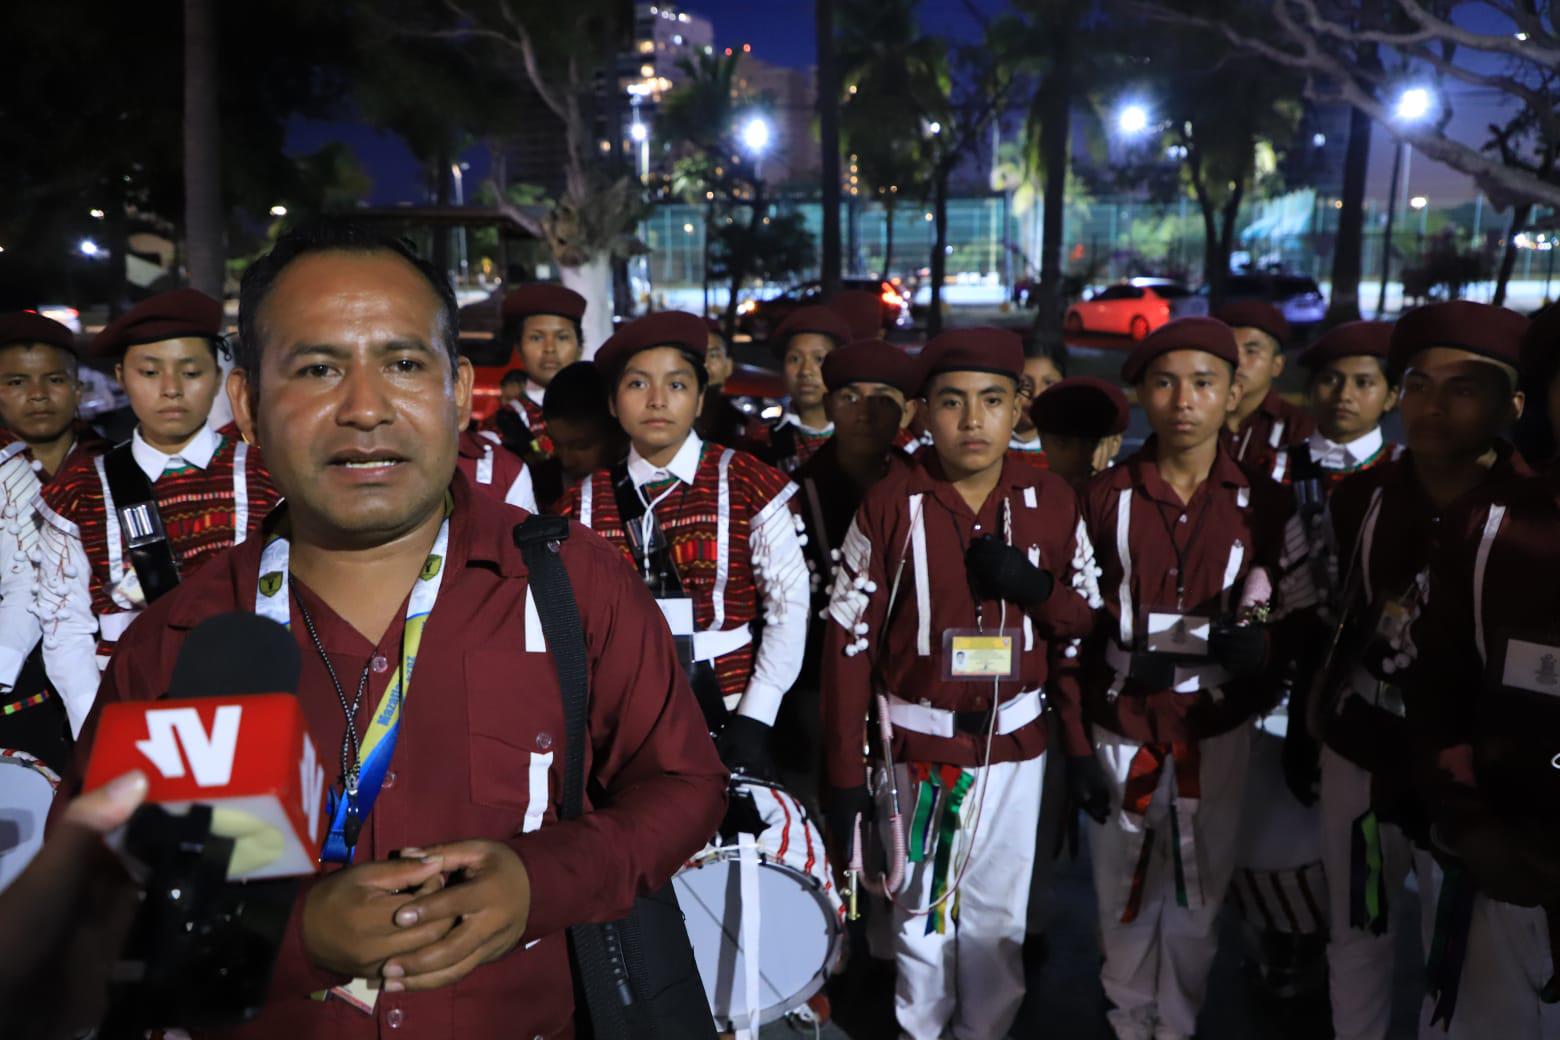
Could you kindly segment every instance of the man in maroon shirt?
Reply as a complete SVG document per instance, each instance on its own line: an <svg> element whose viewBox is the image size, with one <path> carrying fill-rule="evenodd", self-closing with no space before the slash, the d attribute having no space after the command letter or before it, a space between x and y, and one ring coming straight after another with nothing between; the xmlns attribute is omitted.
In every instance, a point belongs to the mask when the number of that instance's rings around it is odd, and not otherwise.
<svg viewBox="0 0 1560 1040"><path fill-rule="evenodd" d="M445 280L398 246L351 228L326 228L289 235L246 272L241 301L242 346L228 388L244 437L262 446L287 503L269 518L267 539L251 539L157 601L119 644L97 703L158 696L189 628L217 612L269 607L278 586L304 661L299 695L314 741L331 764L355 747L346 727L362 730L402 665L409 590L438 576L438 590L404 695L395 754L346 859L307 882L293 910L267 1005L257 1019L220 1036L306 1038L568 1036L574 1011L566 926L621 917L706 842L721 818L725 777L655 606L616 551L577 526L560 548L579 606L590 671L586 814L578 821L557 822L565 744L563 703L513 530L527 514L477 493L456 470L457 433L469 421L472 369L456 352L455 305Z"/></svg>
<svg viewBox="0 0 1560 1040"><path fill-rule="evenodd" d="M1095 813L1091 846L1105 960L1101 975L1116 1036L1128 1040L1192 1036L1217 943L1216 920L1234 867L1237 833L1254 720L1277 699L1269 670L1265 621L1314 606L1315 596L1301 532L1287 491L1267 480L1250 478L1220 444L1223 421L1239 391L1232 382L1238 355L1230 327L1210 318L1186 318L1169 323L1140 343L1123 365L1122 380L1133 385L1154 433L1137 454L1087 483L1080 495L1087 531L1098 555L1103 614L1083 658L1082 697L1098 758L1110 785L1109 810Z"/></svg>
<svg viewBox="0 0 1560 1040"><path fill-rule="evenodd" d="M1275 455L1291 446L1304 443L1314 429L1314 421L1304 409L1286 402L1272 386L1286 367L1284 353L1291 340L1292 329L1277 308L1257 300L1237 300L1222 306L1215 316L1234 329L1240 358L1236 377L1241 393L1226 421L1225 445L1235 461L1262 473L1271 472Z"/></svg>
<svg viewBox="0 0 1560 1040"><path fill-rule="evenodd" d="M1019 405L1022 348L1016 333L978 327L943 333L925 347L921 391L934 447L912 466L889 475L870 488L841 546L829 608L823 658L823 719L831 837L842 855L851 849L855 820L867 811L867 766L862 757L873 694L892 731L892 761L909 843L904 885L892 893L897 969L896 1015L902 1035L921 1040L947 1035L1002 1038L1011 1026L1025 991L1021 959L1047 746L1046 703L1060 715L1068 754L1092 761L1078 705L1053 679L1077 657L1077 642L1092 626L1094 563L1071 489L1061 479L1005 457Z"/></svg>

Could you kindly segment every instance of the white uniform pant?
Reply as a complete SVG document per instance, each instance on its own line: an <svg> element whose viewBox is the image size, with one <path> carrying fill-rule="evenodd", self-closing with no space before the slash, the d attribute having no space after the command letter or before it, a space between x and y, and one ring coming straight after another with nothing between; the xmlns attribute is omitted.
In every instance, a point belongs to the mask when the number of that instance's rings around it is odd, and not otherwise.
<svg viewBox="0 0 1560 1040"><path fill-rule="evenodd" d="M1121 818L1123 788L1132 761L1140 745L1104 730L1096 730L1096 753L1112 786L1112 813L1104 824L1089 823L1091 850L1104 956L1102 979L1105 995L1113 1006L1107 1017L1117 1037L1127 1040L1192 1036L1217 946L1217 919L1234 869L1243 792L1251 751L1251 725L1247 723L1232 731L1199 742L1201 794L1194 825L1197 868L1205 905L1195 910L1178 905L1175 890L1173 846L1168 815L1174 792L1174 761L1168 757L1144 823L1157 831L1136 918L1126 925L1120 920L1126 907L1126 881L1135 867L1128 859L1129 836Z"/></svg>
<svg viewBox="0 0 1560 1040"><path fill-rule="evenodd" d="M950 1033L958 1040L1002 1040L1012 1025L1025 993L1022 952L1046 757L970 769L976 775L962 805L960 829L949 872L950 888L966 853L971 855L957 893L957 919L952 918L952 898L944 906L947 918L944 934L927 934L928 916L909 913L931 903L935 857L908 866L907 882L895 902L896 1015L901 1032L912 1040L938 1040ZM916 790L905 767L898 766L898 778L908 827ZM936 834L940 820L933 819L931 833Z"/></svg>
<svg viewBox="0 0 1560 1040"><path fill-rule="evenodd" d="M1388 901L1388 930L1380 935L1350 925L1350 907L1353 866L1352 847L1353 825L1370 807L1371 774L1325 746L1321 750L1321 781L1320 796L1324 865L1328 881L1330 933L1328 947L1328 968L1333 1027L1337 1040L1385 1040L1391 1015L1395 936L1390 909L1404 894L1406 877L1411 867L1418 872L1429 856L1418 852L1398 827L1387 823L1380 826L1383 866L1383 882ZM1423 917L1425 921L1433 920L1433 905Z"/></svg>
<svg viewBox="0 0 1560 1040"><path fill-rule="evenodd" d="M1544 915L1541 909L1520 907L1476 895L1454 1013L1447 1029L1429 1025L1435 1003L1427 996L1421 1011L1421 1039L1446 1038L1456 1040L1560 1040L1560 1005L1544 1005L1538 995L1553 973ZM1439 865L1428 863L1428 880L1421 884L1422 895L1433 914L1443 878Z"/></svg>

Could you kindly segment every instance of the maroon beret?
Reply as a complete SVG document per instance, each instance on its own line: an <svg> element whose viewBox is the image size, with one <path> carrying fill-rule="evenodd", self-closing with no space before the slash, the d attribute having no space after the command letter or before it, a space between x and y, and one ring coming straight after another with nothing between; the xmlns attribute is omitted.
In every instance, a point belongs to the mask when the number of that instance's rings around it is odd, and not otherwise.
<svg viewBox="0 0 1560 1040"><path fill-rule="evenodd" d="M64 325L32 311L19 311L0 315L0 346L22 343L44 343L75 353L75 335Z"/></svg>
<svg viewBox="0 0 1560 1040"><path fill-rule="evenodd" d="M1459 300L1421 306L1401 316L1394 329L1390 346L1389 369L1400 375L1419 352L1435 347L1446 347L1465 351L1516 368L1521 364L1520 350L1531 323L1523 315L1503 307L1469 301Z"/></svg>
<svg viewBox="0 0 1560 1040"><path fill-rule="evenodd" d="M1546 384L1553 378L1560 356L1560 303L1555 303L1543 309L1534 316L1521 344L1519 370L1525 378L1538 380Z"/></svg>
<svg viewBox="0 0 1560 1040"><path fill-rule="evenodd" d="M1009 330L987 326L979 326L946 331L932 338L921 353L919 387L924 391L926 385L936 374L952 371L982 371L1010 376L1017 382L1022 378L1024 354L1022 341L1018 334Z"/></svg>
<svg viewBox="0 0 1560 1040"><path fill-rule="evenodd" d="M1287 348L1292 338L1292 328L1279 309L1268 303L1258 300L1233 300L1222 305L1214 316L1232 328L1249 327L1265 332L1276 340L1281 350Z"/></svg>
<svg viewBox="0 0 1560 1040"><path fill-rule="evenodd" d="M829 353L822 363L822 375L825 386L832 392L850 383L882 383L898 389L908 397L918 389L918 367L915 361L903 350L880 339L855 340Z"/></svg>
<svg viewBox="0 0 1560 1040"><path fill-rule="evenodd" d="M778 355L785 350L790 337L801 334L819 334L829 337L837 347L853 339L851 328L839 314L829 307L818 305L808 305L793 310L776 327L770 338L770 349Z"/></svg>
<svg viewBox="0 0 1560 1040"><path fill-rule="evenodd" d="M629 360L637 353L660 347L674 347L702 360L706 356L708 331L705 319L686 312L670 310L651 313L625 324L600 347L593 360L606 376L610 385L614 384Z"/></svg>
<svg viewBox="0 0 1560 1040"><path fill-rule="evenodd" d="M1035 426L1042 433L1099 438L1125 433L1130 417L1130 404L1120 388L1106 380L1088 376L1078 376L1064 379L1043 391L1031 406L1030 413Z"/></svg>
<svg viewBox="0 0 1560 1040"><path fill-rule="evenodd" d="M1233 329L1221 320L1203 317L1187 317L1170 321L1151 334L1135 347L1122 365L1121 376L1123 382L1130 385L1135 384L1153 360L1164 354L1181 350L1203 351L1225 360L1233 367L1239 367L1239 353Z"/></svg>
<svg viewBox="0 0 1560 1040"><path fill-rule="evenodd" d="M1391 322L1360 320L1343 323L1329 330L1299 356L1298 361L1304 367L1315 370L1328 363L1345 357L1366 356L1379 358L1384 364L1389 356L1393 327Z"/></svg>
<svg viewBox="0 0 1560 1040"><path fill-rule="evenodd" d="M139 303L106 326L92 341L89 351L97 357L122 357L128 348L135 345L184 338L201 338L215 341L221 338L224 318L222 302L194 289L186 288L155 295Z"/></svg>
<svg viewBox="0 0 1560 1040"><path fill-rule="evenodd" d="M586 300L582 295L560 285L549 283L530 283L518 287L507 294L503 299L501 313L504 321L517 320L534 315L552 315L578 322L582 320L586 307Z"/></svg>
<svg viewBox="0 0 1560 1040"><path fill-rule="evenodd" d="M873 292L858 289L841 291L833 296L827 305L844 319L851 333L850 339L869 339L881 336L884 327L883 314L883 303L879 295Z"/></svg>

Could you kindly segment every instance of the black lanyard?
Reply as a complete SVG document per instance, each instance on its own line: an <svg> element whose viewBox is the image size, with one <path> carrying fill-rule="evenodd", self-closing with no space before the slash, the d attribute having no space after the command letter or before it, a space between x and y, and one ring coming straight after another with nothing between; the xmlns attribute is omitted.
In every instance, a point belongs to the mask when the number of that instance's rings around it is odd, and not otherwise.
<svg viewBox="0 0 1560 1040"><path fill-rule="evenodd" d="M1177 611L1183 611L1186 576L1185 551L1176 538L1175 529L1180 523L1172 524L1165 516L1163 503L1155 499L1155 510L1161 521L1176 560L1175 578L1176 582ZM1187 546L1194 544L1210 508L1212 494L1207 494L1187 537ZM1191 503L1189 501L1178 514L1178 519L1184 517ZM1207 490L1205 485L1200 490ZM1196 498L1195 491L1192 497Z"/></svg>

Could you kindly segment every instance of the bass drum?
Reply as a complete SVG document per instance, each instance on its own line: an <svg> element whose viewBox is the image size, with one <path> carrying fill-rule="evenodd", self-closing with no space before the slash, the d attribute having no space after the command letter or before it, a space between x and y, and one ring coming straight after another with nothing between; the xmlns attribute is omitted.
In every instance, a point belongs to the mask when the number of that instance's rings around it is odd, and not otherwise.
<svg viewBox="0 0 1560 1040"><path fill-rule="evenodd" d="M42 844L46 820L61 779L33 755L19 750L0 748L0 891L9 886L35 856Z"/></svg>
<svg viewBox="0 0 1560 1040"><path fill-rule="evenodd" d="M672 878L713 1015L720 1030L755 1029L801 1006L821 989L841 957L845 908L834 883L821 835L799 800L777 785L748 778L734 778L730 790L730 809L721 833ZM757 956L748 937L755 927L758 931ZM744 866L744 840L750 834L748 861Z"/></svg>
<svg viewBox="0 0 1560 1040"><path fill-rule="evenodd" d="M1322 853L1320 805L1304 806L1294 798L1285 781L1282 763L1283 742L1289 721L1284 706L1258 721L1254 732L1236 862L1230 893L1243 919L1248 956L1265 990L1274 997L1285 998L1325 989L1328 898Z"/></svg>

